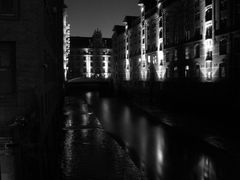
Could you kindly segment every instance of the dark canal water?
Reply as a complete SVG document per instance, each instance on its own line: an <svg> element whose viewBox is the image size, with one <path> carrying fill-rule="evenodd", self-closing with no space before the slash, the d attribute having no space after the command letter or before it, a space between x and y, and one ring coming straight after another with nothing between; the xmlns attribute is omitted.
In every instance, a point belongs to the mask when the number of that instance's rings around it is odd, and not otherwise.
<svg viewBox="0 0 240 180"><path fill-rule="evenodd" d="M59 158L62 179L70 180L81 179L130 179L173 180L177 179L188 180L209 180L232 179L236 176L238 167L233 156L225 150L220 142L214 142L221 145L214 146L201 138L183 128L174 126L165 114L161 116L162 122L145 113L134 106L119 98L111 97L103 97L98 93L93 93L89 92L78 96L65 98L64 114L65 118L62 128L62 135ZM216 137L206 135L207 139L213 142Z"/></svg>

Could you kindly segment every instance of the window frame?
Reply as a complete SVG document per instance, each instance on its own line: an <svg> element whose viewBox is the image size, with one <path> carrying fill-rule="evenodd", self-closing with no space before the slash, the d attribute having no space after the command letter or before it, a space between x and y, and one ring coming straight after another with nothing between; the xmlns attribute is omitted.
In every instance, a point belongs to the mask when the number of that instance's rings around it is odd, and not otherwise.
<svg viewBox="0 0 240 180"><path fill-rule="evenodd" d="M0 10L0 19L17 19L19 17L19 13L20 5L19 0L13 0L13 11L11 12L4 12ZM1 5L1 1L5 1L4 0L0 0L0 7Z"/></svg>
<svg viewBox="0 0 240 180"><path fill-rule="evenodd" d="M0 41L0 49L1 47L5 48L6 47L10 49L11 53L10 61L10 65L8 66L2 66L1 68L1 63L0 66L0 72L1 70L2 69L9 69L7 70L11 71L12 78L11 79L12 83L11 81L11 88L12 88L11 92L7 92L1 93L0 91L0 95L5 95L12 94L16 93L16 42L10 41Z"/></svg>

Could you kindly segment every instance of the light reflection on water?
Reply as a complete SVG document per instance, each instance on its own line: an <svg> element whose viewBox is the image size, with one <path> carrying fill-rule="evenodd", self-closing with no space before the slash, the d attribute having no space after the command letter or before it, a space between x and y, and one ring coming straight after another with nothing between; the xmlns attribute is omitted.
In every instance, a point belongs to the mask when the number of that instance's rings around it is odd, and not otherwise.
<svg viewBox="0 0 240 180"><path fill-rule="evenodd" d="M214 160L206 154L208 154L198 146L198 141L196 146L191 144L193 142L184 135L180 135L180 137L171 131L165 125L153 122L151 117L130 106L116 98L100 98L99 95L89 93L85 93L85 101L80 102L80 110L82 122L82 125L86 125L89 121L89 114L87 113L90 107L99 119L105 130L121 140L124 143L126 152L128 152L137 166L151 179L157 180L172 179L178 179L179 175L183 179L196 180L202 180L206 179L213 180L217 179ZM65 144L65 150L66 172L71 173L72 148L75 146L72 144L73 138L73 131L69 130L66 135ZM66 122L66 127L73 126L75 122L70 121L73 119L77 119L78 113L74 114L74 112L68 112L68 118ZM77 134L84 140L88 135L88 130L82 130L80 134ZM95 140L100 141L101 136L97 136ZM167 121L168 117L161 117L166 121Z"/></svg>
<svg viewBox="0 0 240 180"><path fill-rule="evenodd" d="M73 144L72 146L74 135L74 130L67 130L64 142L64 151L63 158L61 164L61 168L64 169L64 172L66 176L69 174L71 174L73 166L72 167L73 151Z"/></svg>
<svg viewBox="0 0 240 180"><path fill-rule="evenodd" d="M149 173L154 173L156 178L163 175L164 156L165 144L165 140L164 129L158 126L154 126L150 123L148 118L146 116L131 109L131 107L124 105L120 102L106 98L102 98L97 104L98 104L95 109L97 110L99 119L103 124L104 128L111 133L121 137L125 144L128 152L130 150L134 156L137 154L136 165L144 171L151 169Z"/></svg>

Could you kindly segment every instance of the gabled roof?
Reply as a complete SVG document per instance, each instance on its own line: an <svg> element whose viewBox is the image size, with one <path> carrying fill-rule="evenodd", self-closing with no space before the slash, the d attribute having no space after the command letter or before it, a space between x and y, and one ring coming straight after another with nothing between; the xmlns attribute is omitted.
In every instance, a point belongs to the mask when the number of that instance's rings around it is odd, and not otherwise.
<svg viewBox="0 0 240 180"><path fill-rule="evenodd" d="M73 48L92 48L93 46L93 44L92 37L84 37L72 36L74 37L70 37L70 47ZM112 39L110 38L102 38L103 46L102 48L107 48L111 49L112 47Z"/></svg>

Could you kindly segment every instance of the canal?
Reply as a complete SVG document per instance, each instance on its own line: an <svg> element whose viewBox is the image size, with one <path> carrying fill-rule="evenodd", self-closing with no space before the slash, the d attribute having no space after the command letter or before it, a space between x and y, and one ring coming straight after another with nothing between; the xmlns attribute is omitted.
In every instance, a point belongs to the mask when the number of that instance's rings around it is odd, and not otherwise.
<svg viewBox="0 0 240 180"><path fill-rule="evenodd" d="M173 179L206 180L230 179L236 176L236 170L238 166L235 157L224 148L224 143L215 141L218 137L206 134L204 136L200 135L180 126L175 126L171 119L171 115L163 113L158 119L146 113L133 104L118 97L107 97L95 92L87 92L76 96L71 96L65 97L64 114L64 120L62 124L59 152L59 163L61 174L61 179L126 179L175 180Z"/></svg>

